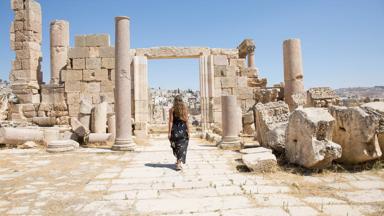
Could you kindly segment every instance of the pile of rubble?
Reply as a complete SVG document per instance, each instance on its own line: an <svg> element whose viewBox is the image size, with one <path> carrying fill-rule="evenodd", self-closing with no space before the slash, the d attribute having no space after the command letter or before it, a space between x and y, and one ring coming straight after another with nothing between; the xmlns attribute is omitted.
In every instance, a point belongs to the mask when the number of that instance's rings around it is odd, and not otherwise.
<svg viewBox="0 0 384 216"><path fill-rule="evenodd" d="M345 107L332 105L327 108L315 107L296 108L293 112L289 112L287 106L283 101L279 102L272 102L265 104L259 104L255 105L256 115L257 134L256 137L262 146L284 153L287 160L291 163L297 164L307 168L324 168L330 166L333 161L345 164L357 164L381 158L384 145L384 102L373 102L365 104L359 107Z"/></svg>

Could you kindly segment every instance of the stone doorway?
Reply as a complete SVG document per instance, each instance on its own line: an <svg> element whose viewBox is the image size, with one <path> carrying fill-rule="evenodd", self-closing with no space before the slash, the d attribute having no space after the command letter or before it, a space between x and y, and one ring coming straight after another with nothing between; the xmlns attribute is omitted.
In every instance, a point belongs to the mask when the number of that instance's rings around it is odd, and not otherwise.
<svg viewBox="0 0 384 216"><path fill-rule="evenodd" d="M209 48L179 47L158 47L156 48L152 48L136 49L136 54L133 58L131 66L132 78L132 104L133 116L135 120L135 135L139 138L144 138L148 136L148 127L150 123L150 102L148 88L149 90L148 69L148 60L157 59L184 59L186 58L199 60L199 88L200 94L201 126L203 131L209 128L209 123L213 123L214 121L212 113L214 83L213 58L209 54Z"/></svg>

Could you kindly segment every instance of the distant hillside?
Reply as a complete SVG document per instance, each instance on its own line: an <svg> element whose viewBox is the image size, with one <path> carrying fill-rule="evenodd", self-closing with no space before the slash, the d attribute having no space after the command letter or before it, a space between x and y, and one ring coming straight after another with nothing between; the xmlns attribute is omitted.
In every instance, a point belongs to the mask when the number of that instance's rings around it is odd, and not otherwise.
<svg viewBox="0 0 384 216"><path fill-rule="evenodd" d="M335 89L336 92L338 96L346 98L364 98L368 97L372 99L379 98L384 98L384 86L375 86L373 87L357 87L345 88Z"/></svg>

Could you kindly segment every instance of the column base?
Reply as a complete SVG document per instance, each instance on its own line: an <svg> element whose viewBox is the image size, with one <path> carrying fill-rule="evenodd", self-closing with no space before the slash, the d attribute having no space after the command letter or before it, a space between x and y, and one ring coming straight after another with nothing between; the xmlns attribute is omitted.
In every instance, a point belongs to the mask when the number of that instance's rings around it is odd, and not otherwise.
<svg viewBox="0 0 384 216"><path fill-rule="evenodd" d="M113 143L112 150L115 151L134 151L136 146L132 139L124 140L120 140L116 139L114 145Z"/></svg>
<svg viewBox="0 0 384 216"><path fill-rule="evenodd" d="M225 150L238 150L242 149L242 145L239 137L223 137L223 139L218 143L218 147Z"/></svg>

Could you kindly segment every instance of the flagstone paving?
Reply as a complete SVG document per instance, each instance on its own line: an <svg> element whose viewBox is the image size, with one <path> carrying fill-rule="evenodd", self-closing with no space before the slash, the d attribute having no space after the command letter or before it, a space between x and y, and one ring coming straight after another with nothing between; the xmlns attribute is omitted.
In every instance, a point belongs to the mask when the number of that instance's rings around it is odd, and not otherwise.
<svg viewBox="0 0 384 216"><path fill-rule="evenodd" d="M215 146L197 139L191 140L184 170L180 172L174 171L174 159L168 142L165 138L150 139L149 144L137 146L137 152L113 152L109 150L82 148L75 151L61 154L50 154L41 149L28 150L8 149L0 150L0 215L168 215L328 215L384 215L384 170L373 170L353 173L345 172L328 172L307 176L281 171L271 174L240 172L236 167L241 165L239 152L218 150Z"/></svg>

